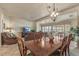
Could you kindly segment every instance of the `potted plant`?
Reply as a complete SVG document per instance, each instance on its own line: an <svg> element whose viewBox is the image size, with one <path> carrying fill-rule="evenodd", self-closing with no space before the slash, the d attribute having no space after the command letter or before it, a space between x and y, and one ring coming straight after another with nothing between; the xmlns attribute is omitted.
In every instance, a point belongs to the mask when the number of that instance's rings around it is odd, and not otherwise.
<svg viewBox="0 0 79 59"><path fill-rule="evenodd" d="M79 27L76 27L76 31L77 43L77 47L79 47Z"/></svg>
<svg viewBox="0 0 79 59"><path fill-rule="evenodd" d="M73 39L71 40L75 41L75 30L72 26L70 29L70 31L73 35Z"/></svg>
<svg viewBox="0 0 79 59"><path fill-rule="evenodd" d="M31 30L31 32L37 32L35 30Z"/></svg>
<svg viewBox="0 0 79 59"><path fill-rule="evenodd" d="M75 36L75 41L77 41L77 47L79 47L79 27L73 28L72 26L70 30L71 30L71 31Z"/></svg>

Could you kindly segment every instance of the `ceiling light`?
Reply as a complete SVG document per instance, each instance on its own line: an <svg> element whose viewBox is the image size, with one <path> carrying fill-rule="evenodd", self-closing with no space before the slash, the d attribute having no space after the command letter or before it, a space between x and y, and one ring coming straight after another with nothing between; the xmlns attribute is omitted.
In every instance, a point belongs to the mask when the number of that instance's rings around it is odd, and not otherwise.
<svg viewBox="0 0 79 59"><path fill-rule="evenodd" d="M59 15L58 10L58 8L56 8L55 3L51 6L48 6L48 11L51 18L51 19L55 21L58 15Z"/></svg>

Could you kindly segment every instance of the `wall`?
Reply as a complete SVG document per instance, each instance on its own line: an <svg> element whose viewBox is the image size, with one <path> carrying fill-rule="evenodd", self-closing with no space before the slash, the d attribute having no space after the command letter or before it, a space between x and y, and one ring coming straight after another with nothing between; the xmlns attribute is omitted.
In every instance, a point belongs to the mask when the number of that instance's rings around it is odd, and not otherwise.
<svg viewBox="0 0 79 59"><path fill-rule="evenodd" d="M35 23L30 21L28 21L25 19L19 19L13 18L15 19L4 16L3 23L5 23L5 28L12 28L12 32L16 34L21 33L24 26L25 28L26 24L29 28L30 26L31 31L33 28L35 31ZM8 31L4 29L3 32L6 31Z"/></svg>
<svg viewBox="0 0 79 59"><path fill-rule="evenodd" d="M75 12L76 10L77 14L77 18L73 19L72 20L71 22L73 23L71 25L74 27L79 26L78 23L79 25L79 19L78 21L79 17L79 6L76 6L76 7L69 9L63 12L64 14L67 13Z"/></svg>
<svg viewBox="0 0 79 59"><path fill-rule="evenodd" d="M36 30L37 32L41 31L41 24L52 23L54 22L48 17L45 18L40 21L36 22Z"/></svg>
<svg viewBox="0 0 79 59"><path fill-rule="evenodd" d="M16 34L18 34L18 32L21 32L23 27L26 26L27 23L27 27L28 26L32 29L30 30L34 29L35 30L36 29L35 24L35 22L28 21L25 19L14 19L9 17L5 15L4 14L2 9L0 9L0 47L1 45L1 32L3 32L7 30L3 29L3 23L5 23L5 28L9 27L13 29L11 30Z"/></svg>
<svg viewBox="0 0 79 59"><path fill-rule="evenodd" d="M74 27L78 26L79 22L78 18L79 20L79 6L75 7L64 11L60 13L62 14L61 15L57 17L56 22L59 22L63 20L70 20L71 22L72 27ZM41 19L41 21L37 21L36 23L37 25L36 26L36 30L37 32L41 30L41 24L52 23L53 25L54 22L48 17ZM72 18L70 17L69 16L69 15L73 15Z"/></svg>
<svg viewBox="0 0 79 59"><path fill-rule="evenodd" d="M10 23L12 28L13 28L15 32L21 32L23 27L25 27L27 25L29 27L31 28L29 29L35 29L34 24L34 22L28 21L25 19L13 19L9 20Z"/></svg>
<svg viewBox="0 0 79 59"><path fill-rule="evenodd" d="M36 28L37 26L37 32L41 30L41 25L46 24L50 24L54 25L52 24L62 23L62 21L69 21L69 19L71 23L68 23L71 25L75 27L76 25L77 27L77 19L78 21L77 17L77 13L75 12L73 13L71 13L58 16L55 22L52 21L54 20L52 20L48 17L49 18L45 18L40 21L39 21L35 24L37 24ZM69 17L69 15L73 15L73 17Z"/></svg>
<svg viewBox="0 0 79 59"><path fill-rule="evenodd" d="M1 45L1 33L3 30L2 31L3 24L2 26L3 15L4 17L2 9L0 9L0 47Z"/></svg>
<svg viewBox="0 0 79 59"><path fill-rule="evenodd" d="M1 18L0 18L0 44L1 44ZM1 17L1 16L0 16Z"/></svg>

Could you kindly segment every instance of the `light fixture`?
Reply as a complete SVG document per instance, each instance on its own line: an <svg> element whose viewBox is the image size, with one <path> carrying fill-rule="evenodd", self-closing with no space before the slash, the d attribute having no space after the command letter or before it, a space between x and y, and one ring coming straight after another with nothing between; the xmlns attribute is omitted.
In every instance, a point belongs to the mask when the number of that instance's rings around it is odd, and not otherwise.
<svg viewBox="0 0 79 59"><path fill-rule="evenodd" d="M52 20L55 21L58 15L59 15L58 11L58 7L57 9L55 3L52 4L54 5L49 5L48 8L49 15Z"/></svg>

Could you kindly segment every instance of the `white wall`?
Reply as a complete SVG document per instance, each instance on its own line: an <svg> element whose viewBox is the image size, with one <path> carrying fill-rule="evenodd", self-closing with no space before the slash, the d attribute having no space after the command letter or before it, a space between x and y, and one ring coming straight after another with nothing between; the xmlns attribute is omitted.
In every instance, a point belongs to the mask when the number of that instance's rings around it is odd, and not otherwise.
<svg viewBox="0 0 79 59"><path fill-rule="evenodd" d="M11 25L11 26L15 31L16 32L21 32L23 27L27 25L28 27L29 25L30 29L35 29L34 24L34 22L28 21L24 19L10 19L9 21Z"/></svg>
<svg viewBox="0 0 79 59"><path fill-rule="evenodd" d="M22 31L22 27L26 26L27 23L27 27L28 26L32 29L30 30L34 29L34 31L36 27L35 26L35 22L27 21L27 19L16 19L10 18L7 16L5 16L2 9L0 9L0 47L1 45L1 32L3 32L7 30L3 29L3 25L1 24L5 23L5 26L6 28L9 27L13 28L13 32L16 33L21 32ZM3 22L2 23L2 21L3 21Z"/></svg>
<svg viewBox="0 0 79 59"><path fill-rule="evenodd" d="M58 16L55 22L52 22L54 21L49 18L50 17L46 18L42 19L42 20L37 22L36 25L37 23L36 28L37 26L37 32L41 30L41 26L42 24L46 24L47 22L47 24L52 23L50 24L58 23L64 20L70 20L72 25L73 26L77 25L77 13L75 12L73 13L71 13ZM74 16L70 18L69 15L73 15Z"/></svg>
<svg viewBox="0 0 79 59"><path fill-rule="evenodd" d="M4 15L4 13L1 13L0 16L1 14L1 18L2 20L0 20L0 23L3 19L3 23L5 23L5 28L10 27L11 27L14 33L21 32L23 27L25 27L27 24L28 28L29 26L31 30L34 29L35 31L35 22L31 21L29 21L26 19L13 18L7 17L9 16ZM7 30L3 29L2 28L3 32ZM3 11L2 9L1 12ZM1 23L0 24L1 26ZM1 29L0 28L0 30L1 30Z"/></svg>
<svg viewBox="0 0 79 59"><path fill-rule="evenodd" d="M0 47L1 45L1 32L3 31L2 27L3 27L2 23L3 17L4 16L3 13L2 9L0 9Z"/></svg>
<svg viewBox="0 0 79 59"><path fill-rule="evenodd" d="M34 29L35 31L35 23L30 21L28 21L25 19L13 19L5 16L3 20L3 24L4 22L5 24L6 29L8 27L12 28L12 31L16 34L22 32L23 26L24 28L27 24L28 28L29 26L31 30ZM2 31L7 31L5 29Z"/></svg>
<svg viewBox="0 0 79 59"><path fill-rule="evenodd" d="M1 45L1 32L2 30L1 27L2 29L1 24L2 26L1 21L1 13L0 16L0 47Z"/></svg>
<svg viewBox="0 0 79 59"><path fill-rule="evenodd" d="M37 32L41 31L41 24L52 23L54 22L48 17L46 18L45 18L40 21L36 22L36 30Z"/></svg>
<svg viewBox="0 0 79 59"><path fill-rule="evenodd" d="M78 26L79 19L78 21L79 17L78 19L79 15L79 6L77 6L77 7L69 9L63 12L62 11L62 15L58 16L56 20L56 22L58 22L64 20L70 20L71 21L71 25L74 27ZM47 18L41 19L41 21L37 21L36 24L36 30L37 32L41 30L41 24L52 23L54 22L48 17L49 18L45 17ZM69 15L74 15L71 17L69 17Z"/></svg>

